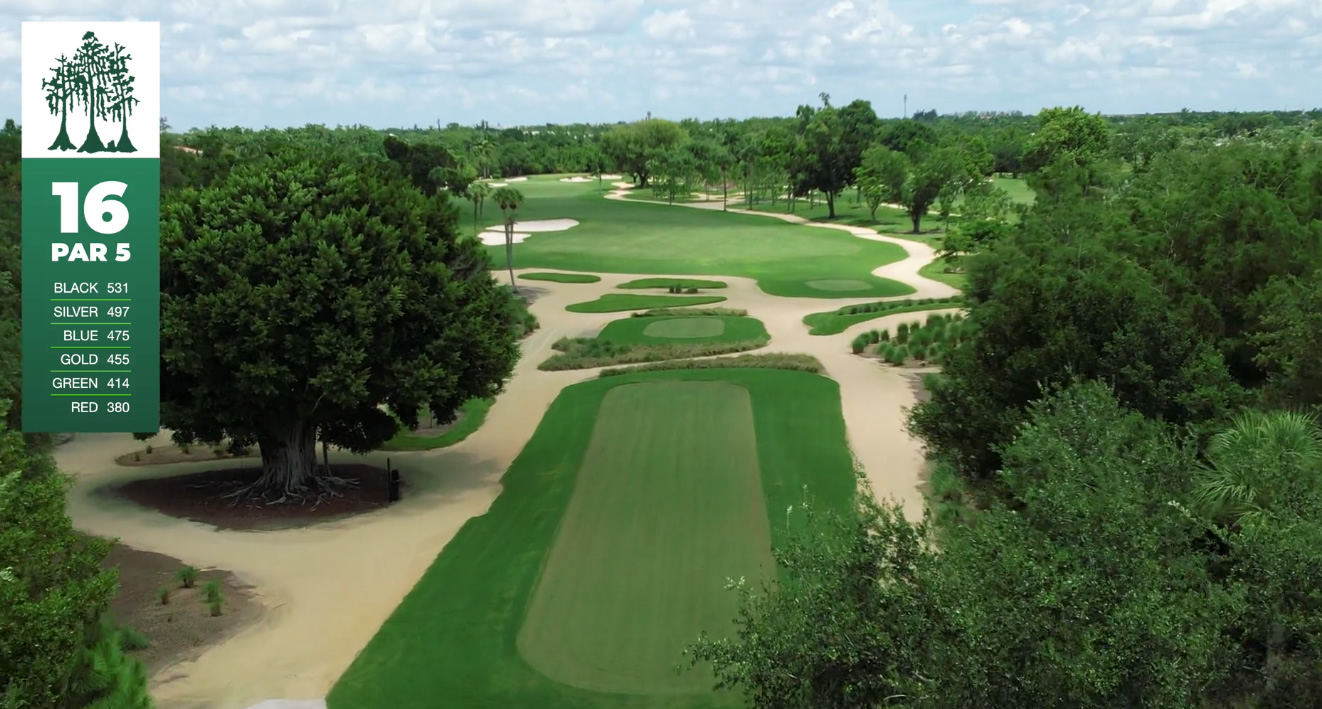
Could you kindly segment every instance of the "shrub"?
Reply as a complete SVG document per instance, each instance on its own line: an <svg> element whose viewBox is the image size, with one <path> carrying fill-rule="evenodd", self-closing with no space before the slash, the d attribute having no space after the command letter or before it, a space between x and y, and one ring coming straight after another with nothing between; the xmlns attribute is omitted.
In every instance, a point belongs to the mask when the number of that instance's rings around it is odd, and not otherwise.
<svg viewBox="0 0 1322 709"><path fill-rule="evenodd" d="M186 455L191 455L191 446L187 444L180 444L179 448L182 453Z"/></svg>
<svg viewBox="0 0 1322 709"><path fill-rule="evenodd" d="M924 345L916 345L911 343L908 348L909 355L914 359L924 361L926 360L927 352Z"/></svg>
<svg viewBox="0 0 1322 709"><path fill-rule="evenodd" d="M156 596L161 605L169 605L171 593L171 588L167 586L161 586L156 591Z"/></svg>
<svg viewBox="0 0 1322 709"><path fill-rule="evenodd" d="M684 291L685 294L697 294L699 291L699 289L692 287L687 288Z"/></svg>
<svg viewBox="0 0 1322 709"><path fill-rule="evenodd" d="M732 342L680 343L657 345L629 345L593 338L563 338L552 346L560 353L550 357L538 365L538 369L545 371L559 371L577 369L584 369L623 364L633 364L699 357L705 357L746 351L765 346L769 341L768 336L755 339Z"/></svg>
<svg viewBox="0 0 1322 709"><path fill-rule="evenodd" d="M121 649L125 651L132 651L144 649L150 646L150 641L144 634L130 627L124 626L119 628L119 634Z"/></svg>
<svg viewBox="0 0 1322 709"><path fill-rule="evenodd" d="M722 308L669 308L651 309L632 313L630 317L690 317L713 316L736 316L740 317L747 316L748 312L744 309Z"/></svg>
<svg viewBox="0 0 1322 709"><path fill-rule="evenodd" d="M897 326L895 339L897 343L901 343L902 344L907 342L909 335L909 330L910 328L908 323L902 323Z"/></svg>
<svg viewBox="0 0 1322 709"><path fill-rule="evenodd" d="M881 337L879 331L874 329L866 333L868 340L869 344L875 344L880 342Z"/></svg>
<svg viewBox="0 0 1322 709"><path fill-rule="evenodd" d="M811 355L774 353L776 354L744 354L731 357L720 357L692 360L678 360L659 362L633 367L602 369L598 378L623 375L638 372L692 369L743 368L777 369L818 373L822 373L824 369L820 361Z"/></svg>
<svg viewBox="0 0 1322 709"><path fill-rule="evenodd" d="M222 615L222 611L223 599L218 598L218 599L208 602L211 617L217 617Z"/></svg>
<svg viewBox="0 0 1322 709"><path fill-rule="evenodd" d="M193 588L197 579L198 571L195 567L185 565L175 572L175 578L180 583L183 588Z"/></svg>
<svg viewBox="0 0 1322 709"><path fill-rule="evenodd" d="M140 461L141 459L141 454L136 452L134 454L134 461Z"/></svg>
<svg viewBox="0 0 1322 709"><path fill-rule="evenodd" d="M888 342L890 339L889 330L879 330L878 341L881 342Z"/></svg>
<svg viewBox="0 0 1322 709"><path fill-rule="evenodd" d="M902 346L896 346L891 352L887 360L889 364L897 366L902 366L905 362L907 358L907 349Z"/></svg>
<svg viewBox="0 0 1322 709"><path fill-rule="evenodd" d="M869 344L867 334L863 333L855 337L851 342L851 350L853 354L861 354L864 350L867 344Z"/></svg>
<svg viewBox="0 0 1322 709"><path fill-rule="evenodd" d="M204 600L208 603L215 603L223 600L222 590L220 582L216 580L210 580L205 583L202 588Z"/></svg>
<svg viewBox="0 0 1322 709"><path fill-rule="evenodd" d="M149 444L145 446L145 453L150 454L151 454L153 450L153 446Z"/></svg>

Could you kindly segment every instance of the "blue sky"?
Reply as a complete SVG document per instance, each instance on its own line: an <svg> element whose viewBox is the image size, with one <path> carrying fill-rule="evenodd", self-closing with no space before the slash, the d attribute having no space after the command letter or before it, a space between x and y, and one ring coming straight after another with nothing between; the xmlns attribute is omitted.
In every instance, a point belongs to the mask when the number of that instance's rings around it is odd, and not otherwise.
<svg viewBox="0 0 1322 709"><path fill-rule="evenodd" d="M1037 111L1044 106L1077 104L1104 113L1204 110L1301 109L1322 106L1322 0L664 0L3 0L0 4L0 117L18 116L19 22L27 20L159 20L162 24L163 112L176 128L210 125L274 126L360 123L380 127L487 120L494 124L632 120L648 113L669 119L787 115L827 91L836 104L863 97L883 116L899 116L907 93L909 109Z"/></svg>

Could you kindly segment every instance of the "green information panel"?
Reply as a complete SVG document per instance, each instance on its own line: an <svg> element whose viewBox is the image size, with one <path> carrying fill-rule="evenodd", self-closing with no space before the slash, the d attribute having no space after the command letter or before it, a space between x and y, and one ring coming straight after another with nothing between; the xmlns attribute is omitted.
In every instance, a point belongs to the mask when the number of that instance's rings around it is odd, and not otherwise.
<svg viewBox="0 0 1322 709"><path fill-rule="evenodd" d="M22 306L23 431L32 432L153 432L159 427L160 363L159 326L159 26L155 23L100 23L42 22L23 25Z"/></svg>

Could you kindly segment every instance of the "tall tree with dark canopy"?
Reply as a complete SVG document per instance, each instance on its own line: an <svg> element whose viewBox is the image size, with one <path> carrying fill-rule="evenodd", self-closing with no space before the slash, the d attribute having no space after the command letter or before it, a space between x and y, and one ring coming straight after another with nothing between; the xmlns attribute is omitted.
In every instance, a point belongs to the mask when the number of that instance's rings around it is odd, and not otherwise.
<svg viewBox="0 0 1322 709"><path fill-rule="evenodd" d="M477 240L458 238L458 210L445 195L423 195L392 163L359 158L318 146L290 144L273 149L269 159L241 166L208 188L171 192L162 206L161 235L162 422L181 441L257 443L261 450L263 473L254 488L280 496L297 496L319 486L315 449L318 429L326 442L358 453L371 450L397 433L397 425L383 405L407 426L416 427L420 408L427 407L441 423L450 422L462 402L499 393L518 356L507 296L488 274L489 261Z"/></svg>
<svg viewBox="0 0 1322 709"><path fill-rule="evenodd" d="M65 151L75 149L75 145L70 140L67 129L67 119L69 111L73 108L78 96L76 90L74 75L74 65L63 53L57 60L56 66L51 68L52 76L42 79L42 87L46 92L47 106L52 115L60 115L60 130L48 150L57 150Z"/></svg>
<svg viewBox="0 0 1322 709"><path fill-rule="evenodd" d="M106 117L110 84L109 62L110 54L109 49L97 39L94 33L89 31L82 37L82 43L73 57L74 74L73 82L79 101L86 109L89 117L89 125L87 135L77 151L90 153L103 152L106 148L96 129L97 119Z"/></svg>

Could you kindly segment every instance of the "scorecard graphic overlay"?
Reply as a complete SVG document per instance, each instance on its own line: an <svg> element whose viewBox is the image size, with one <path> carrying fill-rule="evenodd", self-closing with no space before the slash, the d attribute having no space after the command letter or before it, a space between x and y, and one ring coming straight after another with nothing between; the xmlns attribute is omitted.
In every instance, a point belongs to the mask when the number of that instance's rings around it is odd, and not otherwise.
<svg viewBox="0 0 1322 709"><path fill-rule="evenodd" d="M155 432L159 424L159 223L160 29L156 22L23 22L22 27L22 387L22 429L28 432Z"/></svg>

